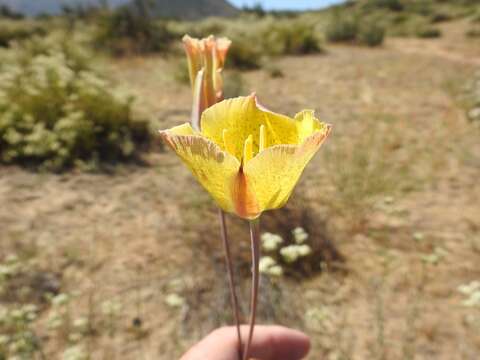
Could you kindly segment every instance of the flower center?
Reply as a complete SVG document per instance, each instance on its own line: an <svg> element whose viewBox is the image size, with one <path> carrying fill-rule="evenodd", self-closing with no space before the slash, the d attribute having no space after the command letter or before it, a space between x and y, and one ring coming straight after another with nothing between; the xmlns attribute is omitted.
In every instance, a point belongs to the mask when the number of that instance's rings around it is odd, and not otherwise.
<svg viewBox="0 0 480 360"><path fill-rule="evenodd" d="M256 155L261 152L267 147L266 136L266 130L264 125L261 125L259 131L259 139L256 145L252 133L247 137L243 143L243 150L238 157L236 150L234 134L231 130L223 129L222 137L223 139L223 146L226 151L233 155L236 155L237 159L240 156L239 160L244 164L250 160Z"/></svg>

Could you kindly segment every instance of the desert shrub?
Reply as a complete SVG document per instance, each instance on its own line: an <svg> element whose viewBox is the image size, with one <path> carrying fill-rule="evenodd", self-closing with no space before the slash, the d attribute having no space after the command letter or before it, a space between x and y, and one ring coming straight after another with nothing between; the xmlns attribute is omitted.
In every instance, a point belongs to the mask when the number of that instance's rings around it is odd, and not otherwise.
<svg viewBox="0 0 480 360"><path fill-rule="evenodd" d="M10 42L17 40L25 39L35 35L44 35L46 32L45 28L41 25L33 22L13 21L6 21L2 20L0 23L0 47L8 47Z"/></svg>
<svg viewBox="0 0 480 360"><path fill-rule="evenodd" d="M23 14L20 13L13 10L9 7L6 5L0 5L0 18L5 18L17 20L22 19L24 18Z"/></svg>
<svg viewBox="0 0 480 360"><path fill-rule="evenodd" d="M416 30L416 36L420 38L436 38L441 37L442 34L440 30L436 28L432 27L420 27L420 28Z"/></svg>
<svg viewBox="0 0 480 360"><path fill-rule="evenodd" d="M479 10L475 13L474 13L470 20L472 20L470 21L476 23L480 22L480 10Z"/></svg>
<svg viewBox="0 0 480 360"><path fill-rule="evenodd" d="M251 6L244 5L242 8L242 12L246 13L247 14L252 14L258 17L263 17L267 15L267 11L265 10L260 2L258 2Z"/></svg>
<svg viewBox="0 0 480 360"><path fill-rule="evenodd" d="M226 25L224 21L214 18L210 18L198 23L191 27L193 31L193 36L202 37L206 37L210 35L221 34L225 33L226 29Z"/></svg>
<svg viewBox="0 0 480 360"><path fill-rule="evenodd" d="M329 41L334 42L352 42L356 40L357 34L359 30L359 25L357 19L351 16L342 15L337 12L331 19L326 28L326 36Z"/></svg>
<svg viewBox="0 0 480 360"><path fill-rule="evenodd" d="M383 8L385 8L394 11L400 11L404 9L404 7L401 0L369 0L367 4L368 5L372 7Z"/></svg>
<svg viewBox="0 0 480 360"><path fill-rule="evenodd" d="M146 121L136 121L132 114L132 97L116 88L93 67L85 62L85 58L93 57L87 51L71 39L61 39L57 37L50 37L45 39L35 38L23 45L19 44L13 49L4 51L0 68L0 162L39 166L46 169L57 170L82 162L114 161L131 158L135 153L138 145L148 139L148 129Z"/></svg>
<svg viewBox="0 0 480 360"><path fill-rule="evenodd" d="M267 73L268 73L271 78L283 78L285 75L281 68L275 65L269 64L266 68Z"/></svg>
<svg viewBox="0 0 480 360"><path fill-rule="evenodd" d="M257 69L261 67L263 53L260 44L250 35L243 33L234 34L229 38L233 41L228 54L228 66L230 66L238 69L247 70Z"/></svg>
<svg viewBox="0 0 480 360"><path fill-rule="evenodd" d="M187 60L183 57L179 59L176 59L175 68L173 72L172 73L175 81L176 81L181 84L188 85L190 84L190 80L188 68L188 64Z"/></svg>
<svg viewBox="0 0 480 360"><path fill-rule="evenodd" d="M167 49L174 36L169 30L165 22L152 19L148 14L129 6L123 6L112 12L106 12L100 18L99 25L95 41L98 47L103 49L107 49L115 55L124 55L130 53L143 53L163 51Z"/></svg>
<svg viewBox="0 0 480 360"><path fill-rule="evenodd" d="M392 19L392 23L395 24L401 24L406 22L409 18L408 14L404 13L401 13L394 15Z"/></svg>
<svg viewBox="0 0 480 360"><path fill-rule="evenodd" d="M264 43L264 50L271 55L293 55L315 53L321 52L322 50L321 42L313 26L302 21L296 20L290 20L276 21L274 20L262 31L259 37Z"/></svg>
<svg viewBox="0 0 480 360"><path fill-rule="evenodd" d="M470 29L465 32L465 36L469 38L476 38L480 37L480 28L474 28Z"/></svg>
<svg viewBox="0 0 480 360"><path fill-rule="evenodd" d="M429 17L432 16L433 12L434 12L435 6L432 2L432 1L427 0L423 0L421 1L415 1L407 2L406 10L409 12Z"/></svg>
<svg viewBox="0 0 480 360"><path fill-rule="evenodd" d="M210 35L220 36L225 35L228 31L229 25L230 23L223 19L219 18L209 18L199 21L168 21L167 26L168 30L177 38L181 37L185 34L188 34L193 37L200 38L206 37Z"/></svg>
<svg viewBox="0 0 480 360"><path fill-rule="evenodd" d="M362 25L358 34L358 39L359 43L372 47L378 46L382 45L384 40L385 34L385 28L379 25L375 22L369 22Z"/></svg>
<svg viewBox="0 0 480 360"><path fill-rule="evenodd" d="M237 71L230 71L228 70L224 72L224 95L225 99L237 97L242 95L246 95L245 86L243 78L241 72Z"/></svg>
<svg viewBox="0 0 480 360"><path fill-rule="evenodd" d="M430 18L431 23L438 23L445 22L449 21L453 19L453 17L451 14L444 12L437 12L433 14L432 14Z"/></svg>

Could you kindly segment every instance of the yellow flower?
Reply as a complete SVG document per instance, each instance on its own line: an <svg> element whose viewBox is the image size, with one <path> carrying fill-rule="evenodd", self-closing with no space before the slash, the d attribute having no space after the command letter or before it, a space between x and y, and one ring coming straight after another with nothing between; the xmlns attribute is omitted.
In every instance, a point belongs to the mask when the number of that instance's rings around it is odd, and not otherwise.
<svg viewBox="0 0 480 360"><path fill-rule="evenodd" d="M203 39L198 39L185 35L183 41L188 60L189 73L193 94L193 102L192 121L194 128L198 127L198 121L202 113L205 109L222 100L223 100L223 80L221 74L225 63L226 57L231 41L226 38L215 38L213 35Z"/></svg>
<svg viewBox="0 0 480 360"><path fill-rule="evenodd" d="M263 211L281 207L286 203L305 167L320 147L330 132L331 126L316 119L312 110L305 110L297 114L294 119L268 111L257 103L255 95L222 101L205 110L201 118L201 131L195 131L188 123L160 132L162 137L190 169L197 179L224 211L234 213L245 219L256 219Z"/></svg>

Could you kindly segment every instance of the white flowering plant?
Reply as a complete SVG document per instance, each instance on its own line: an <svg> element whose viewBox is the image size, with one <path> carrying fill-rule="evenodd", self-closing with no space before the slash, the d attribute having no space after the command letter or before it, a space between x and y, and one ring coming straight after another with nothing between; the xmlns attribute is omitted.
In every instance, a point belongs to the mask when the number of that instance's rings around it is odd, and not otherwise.
<svg viewBox="0 0 480 360"><path fill-rule="evenodd" d="M149 135L147 121L136 120L132 114L132 97L113 86L97 69L90 65L92 56L82 44L74 39L67 40L60 35L53 35L45 39L35 38L15 45L0 54L3 60L0 66L0 163L19 163L57 170L74 165L79 161L87 162L114 161L131 158L140 143L148 141Z"/></svg>
<svg viewBox="0 0 480 360"><path fill-rule="evenodd" d="M305 262L312 259L313 250L309 242L309 235L303 227L295 227L290 234L289 239L284 239L281 235L268 232L263 233L261 237L261 242L262 248L265 254L260 260L260 272L271 277L278 277L290 272L290 273L295 269L304 268Z"/></svg>

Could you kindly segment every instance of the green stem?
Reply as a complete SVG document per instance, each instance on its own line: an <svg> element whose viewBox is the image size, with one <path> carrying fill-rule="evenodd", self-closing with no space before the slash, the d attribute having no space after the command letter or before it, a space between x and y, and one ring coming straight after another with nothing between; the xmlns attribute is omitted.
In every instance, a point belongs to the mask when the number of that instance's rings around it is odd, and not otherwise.
<svg viewBox="0 0 480 360"><path fill-rule="evenodd" d="M250 348L253 336L255 324L258 293L259 281L259 271L260 249L260 224L258 219L250 221L251 250L252 254L252 285L250 309L250 315L249 332L247 342L245 348L243 360L248 360L249 356Z"/></svg>
<svg viewBox="0 0 480 360"><path fill-rule="evenodd" d="M229 283L231 302L231 304L235 320L237 334L238 344L238 351L239 359L242 359L242 341L240 327L240 318L238 300L236 292L236 288L234 278L233 270L233 266L228 238L226 222L225 216L225 212L221 209L219 209L219 214L224 251L227 268Z"/></svg>

